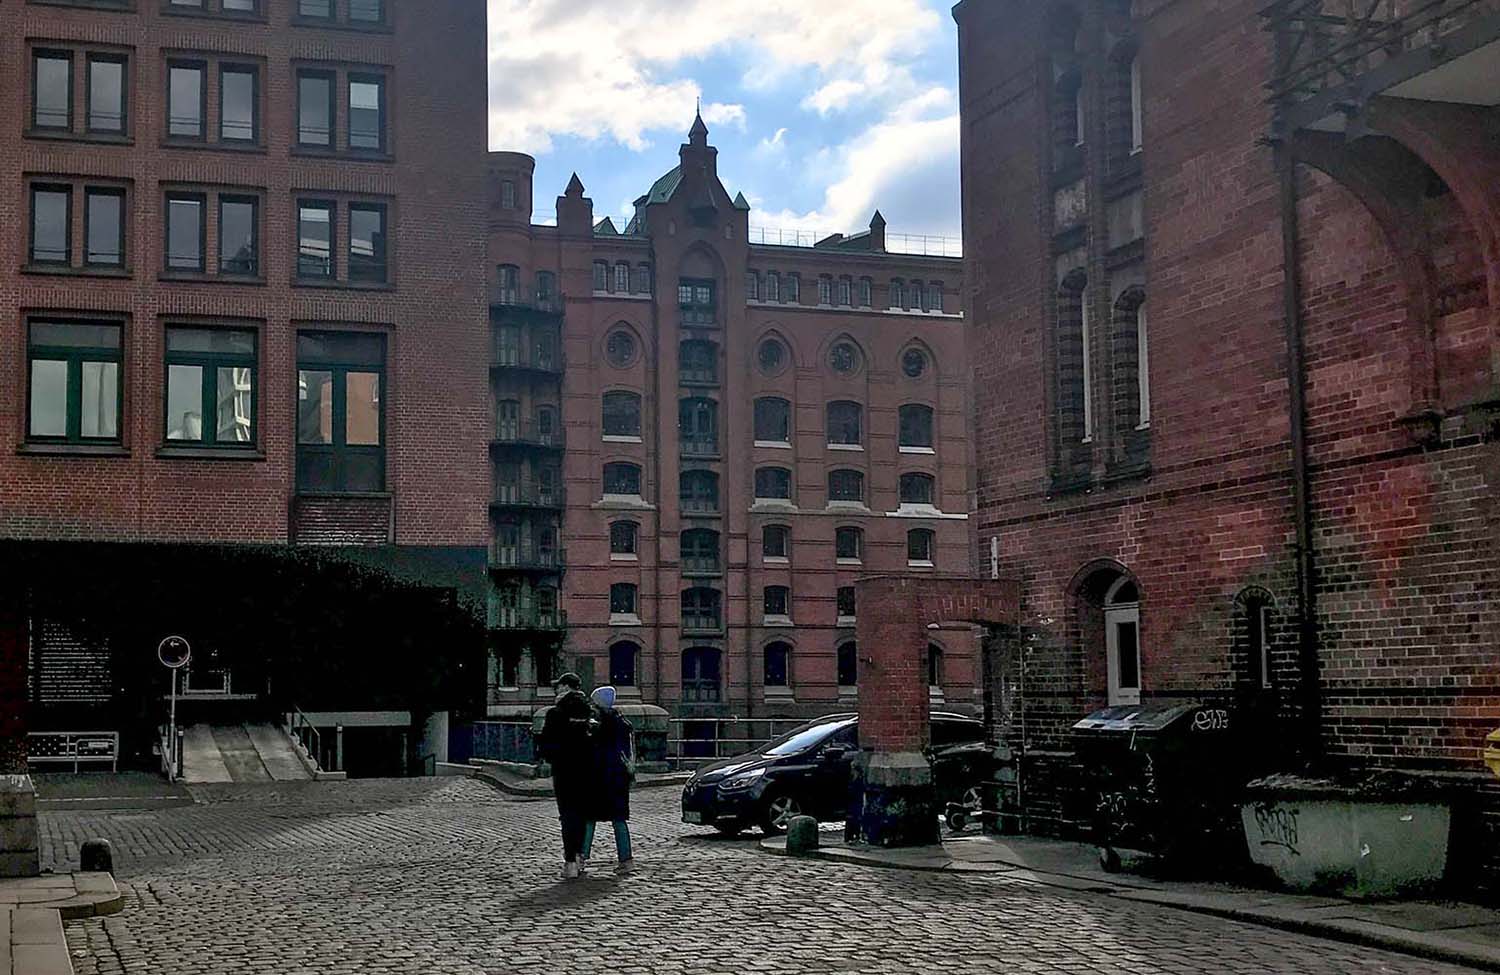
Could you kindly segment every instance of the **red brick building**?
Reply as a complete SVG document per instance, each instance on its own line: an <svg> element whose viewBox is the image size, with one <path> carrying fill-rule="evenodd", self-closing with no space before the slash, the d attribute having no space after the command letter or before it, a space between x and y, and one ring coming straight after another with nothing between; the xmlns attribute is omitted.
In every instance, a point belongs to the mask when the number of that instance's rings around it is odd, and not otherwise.
<svg viewBox="0 0 1500 975"><path fill-rule="evenodd" d="M490 714L520 718L551 697L548 680L558 666L576 667L683 718L789 718L851 706L857 687L854 579L872 571L963 571L969 560L970 445L959 260L889 252L878 212L867 232L800 247L759 243L744 196L730 197L717 177L716 154L699 119L673 168L641 197L626 227L598 219L576 176L558 200L556 226L533 224L533 160L517 153L490 154L489 211L495 417L491 627L496 650L489 682ZM942 652L931 675L933 701L973 709L977 682L973 630L959 627L932 635ZM686 733L711 738L716 726L707 720Z"/></svg>
<svg viewBox="0 0 1500 975"><path fill-rule="evenodd" d="M77 705L109 705L154 721L151 687L128 688L121 655L150 657L158 636L189 628L202 652L233 643L252 676L195 673L225 696L265 692L255 661L302 640L309 655L328 649L301 622L273 632L258 627L279 610L246 594L272 570L239 560L317 545L414 580L446 600L468 588L481 605L489 487L484 255L485 9L480 0L17 0L4 3L0 110L0 535L10 555L1 600L31 607L4 636L8 651L32 658L30 694L38 721ZM129 634L89 613L147 577L154 583ZM382 661L393 644L359 647L355 659Z"/></svg>
<svg viewBox="0 0 1500 975"><path fill-rule="evenodd" d="M1495 551L1497 309L1500 305L1500 142L1496 142L1500 13L1493 2L1369 3L1371 20L1321 0L1187 4L1153 0L966 0L959 5L968 339L974 370L978 542L1021 587L1022 628L999 653L998 717L1020 756L1033 825L1062 828L1077 818L1057 788L1070 759L1069 724L1104 703L1210 697L1274 719L1266 739L1277 753L1447 772L1495 809L1493 782L1479 761L1483 735L1500 723L1500 555ZM1496 853L1494 816L1466 818L1454 841Z"/></svg>

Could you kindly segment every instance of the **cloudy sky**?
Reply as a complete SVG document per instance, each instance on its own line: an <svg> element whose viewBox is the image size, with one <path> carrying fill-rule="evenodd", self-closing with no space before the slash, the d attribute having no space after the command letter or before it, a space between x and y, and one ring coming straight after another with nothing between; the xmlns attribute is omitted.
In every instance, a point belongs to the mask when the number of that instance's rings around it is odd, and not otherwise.
<svg viewBox="0 0 1500 975"><path fill-rule="evenodd" d="M719 155L721 177L730 192L743 191L754 207L751 225L824 232L861 230L878 205L894 233L959 236L956 35L947 0L489 0L490 148L526 151L537 157L536 205L538 218L548 217L571 172L578 171L599 216L624 214L657 177L674 166L699 97Z"/></svg>

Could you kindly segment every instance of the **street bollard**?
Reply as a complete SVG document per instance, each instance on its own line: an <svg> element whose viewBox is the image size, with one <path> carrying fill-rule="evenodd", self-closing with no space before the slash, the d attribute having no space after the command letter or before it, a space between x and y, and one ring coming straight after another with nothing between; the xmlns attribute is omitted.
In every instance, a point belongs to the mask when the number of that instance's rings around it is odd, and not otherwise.
<svg viewBox="0 0 1500 975"><path fill-rule="evenodd" d="M82 843L80 847L80 871L85 872L112 872L113 867L112 846L108 839L96 838Z"/></svg>
<svg viewBox="0 0 1500 975"><path fill-rule="evenodd" d="M809 855L819 847L818 821L812 816L798 816L791 819L787 827L786 850L789 855Z"/></svg>

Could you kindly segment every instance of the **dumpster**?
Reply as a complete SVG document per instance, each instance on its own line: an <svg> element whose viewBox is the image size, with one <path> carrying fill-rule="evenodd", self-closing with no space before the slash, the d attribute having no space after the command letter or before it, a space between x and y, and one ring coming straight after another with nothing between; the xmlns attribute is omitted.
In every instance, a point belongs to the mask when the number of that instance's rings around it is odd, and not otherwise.
<svg viewBox="0 0 1500 975"><path fill-rule="evenodd" d="M1120 868L1119 849L1135 850L1178 863L1222 859L1229 850L1243 849L1237 806L1239 788L1254 774L1245 760L1230 710L1194 703L1116 706L1095 712L1073 726L1076 751L1084 769L1093 811L1093 835L1099 848L1101 867L1112 872Z"/></svg>

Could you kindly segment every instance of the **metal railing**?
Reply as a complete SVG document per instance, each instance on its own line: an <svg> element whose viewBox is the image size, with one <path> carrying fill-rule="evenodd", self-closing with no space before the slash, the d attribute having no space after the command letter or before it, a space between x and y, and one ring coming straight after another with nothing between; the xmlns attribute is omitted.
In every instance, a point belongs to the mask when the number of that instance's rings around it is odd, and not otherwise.
<svg viewBox="0 0 1500 975"><path fill-rule="evenodd" d="M685 438L680 441L680 451L682 456L693 457L714 457L719 455L720 449L718 439Z"/></svg>
<svg viewBox="0 0 1500 975"><path fill-rule="evenodd" d="M683 575L716 575L722 571L722 564L718 555L684 555L681 560L681 571Z"/></svg>
<svg viewBox="0 0 1500 975"><path fill-rule="evenodd" d="M544 487L503 484L496 486L492 505L496 507L524 507L558 509L564 508L566 504L565 493L563 487L542 488Z"/></svg>
<svg viewBox="0 0 1500 975"><path fill-rule="evenodd" d="M717 327L716 309L707 307L691 305L680 306L682 324L710 327Z"/></svg>
<svg viewBox="0 0 1500 975"><path fill-rule="evenodd" d="M521 286L509 286L497 284L489 288L490 305L500 309L515 308L552 314L562 314L565 302L561 295L551 292L540 292L534 289Z"/></svg>
<svg viewBox="0 0 1500 975"><path fill-rule="evenodd" d="M702 515L716 515L720 513L720 506L718 498L679 497L679 508L682 513Z"/></svg>
<svg viewBox="0 0 1500 975"><path fill-rule="evenodd" d="M1485 15L1500 13L1500 0L1281 0L1274 0L1260 12L1278 38L1278 54L1271 86L1273 98L1282 108L1339 87L1408 52L1436 45L1441 38Z"/></svg>
<svg viewBox="0 0 1500 975"><path fill-rule="evenodd" d="M504 570L530 570L555 572L562 571L566 566L566 550L561 548L545 548L529 545L502 545L496 544L490 550L490 568Z"/></svg>
<svg viewBox="0 0 1500 975"><path fill-rule="evenodd" d="M312 763L314 775L324 769L324 754L321 736L318 730L300 709L294 706L293 711L287 715L288 720L287 733L300 744Z"/></svg>
<svg viewBox="0 0 1500 975"><path fill-rule="evenodd" d="M560 374L565 370L565 359L559 349L513 344L502 340L501 336L496 336L493 342L491 367L495 369L515 369Z"/></svg>
<svg viewBox="0 0 1500 975"><path fill-rule="evenodd" d="M544 426L533 420L497 420L493 444L504 446L532 446L553 449L564 449L566 440L564 430L558 423L552 423Z"/></svg>
<svg viewBox="0 0 1500 975"><path fill-rule="evenodd" d="M669 720L670 729L667 741L667 761L676 768L689 767L747 752L804 723L806 719L750 719L734 716L718 718L676 718ZM714 726L714 737L690 737L685 734L685 726L692 725L701 728L709 724Z"/></svg>
<svg viewBox="0 0 1500 975"><path fill-rule="evenodd" d="M718 612L708 613L684 611L681 616L681 628L684 633L709 634L714 634L722 632L723 628L721 616Z"/></svg>
<svg viewBox="0 0 1500 975"><path fill-rule="evenodd" d="M521 606L504 607L492 606L489 611L489 628L495 630L532 631L556 631L565 629L567 625L567 613L561 610L542 610L531 607Z"/></svg>
<svg viewBox="0 0 1500 975"><path fill-rule="evenodd" d="M27 764L71 764L75 773L79 771L81 763L92 762L109 762L112 771L118 771L119 741L119 732L95 731L91 732L57 731L29 732L27 738Z"/></svg>
<svg viewBox="0 0 1500 975"><path fill-rule="evenodd" d="M962 239L939 235L897 234L888 232L885 237L885 252L918 256L962 258ZM818 242L834 235L803 229L750 226L748 242L753 245L759 245L806 248L814 248Z"/></svg>
<svg viewBox="0 0 1500 975"><path fill-rule="evenodd" d="M685 384L708 385L717 385L719 381L716 368L710 367L682 367L679 374L681 383Z"/></svg>

